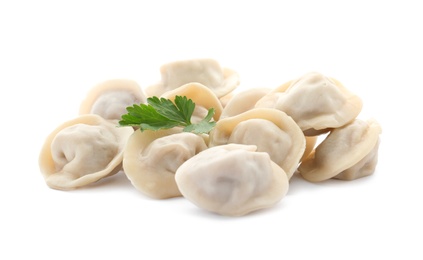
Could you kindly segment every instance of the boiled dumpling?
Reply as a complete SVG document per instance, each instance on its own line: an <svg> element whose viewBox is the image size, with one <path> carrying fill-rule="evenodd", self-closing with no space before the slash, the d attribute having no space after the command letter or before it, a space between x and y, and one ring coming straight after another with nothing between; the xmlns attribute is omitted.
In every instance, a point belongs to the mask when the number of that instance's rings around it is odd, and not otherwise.
<svg viewBox="0 0 423 260"><path fill-rule="evenodd" d="M272 160L285 170L289 179L293 175L305 150L305 136L294 120L285 113L276 109L260 108L255 108L235 116L225 118L218 121L215 127L210 133L210 146L214 146L231 143L254 145L257 146L257 151L262 152L267 152Z"/></svg>
<svg viewBox="0 0 423 260"><path fill-rule="evenodd" d="M97 115L83 115L64 123L57 128L47 137L40 154L39 161L40 170L48 186L55 189L68 190L84 186L97 181L105 177L113 174L122 169L122 159L124 147L127 140L134 130L131 128L120 128L116 127L116 121L108 121Z"/></svg>
<svg viewBox="0 0 423 260"><path fill-rule="evenodd" d="M280 201L286 194L288 190L289 184L287 176L283 169L273 162L267 153L260 152L256 152L256 147L251 145L227 144L210 148L196 155L181 165L176 172L175 176L176 182L183 196L200 208L223 215L234 216L240 216L259 209L270 207Z"/></svg>
<svg viewBox="0 0 423 260"><path fill-rule="evenodd" d="M148 96L160 96L166 92L177 88L188 83L196 82L206 86L208 88L219 98L228 94L236 88L239 84L239 74L232 70L227 68L222 68L216 60L210 59L192 59L190 60L185 60L177 61L162 65L160 69L161 75L161 82L151 86L146 89Z"/></svg>
<svg viewBox="0 0 423 260"><path fill-rule="evenodd" d="M271 89L265 88L253 88L251 89L245 90L235 94L233 96L226 104L222 112L221 119L228 117L237 115L252 109L255 107L256 102L271 91Z"/></svg>
<svg viewBox="0 0 423 260"><path fill-rule="evenodd" d="M358 96L352 93L342 85L339 81L325 76L319 73L313 72L305 75L296 80L287 83L276 89L258 101L255 107L261 107L274 108L283 111L293 118L300 127L305 135L317 135L327 132L331 129L340 127L354 120L360 112L362 108L362 101Z"/></svg>
<svg viewBox="0 0 423 260"><path fill-rule="evenodd" d="M306 141L306 145L305 150L302 157L300 161L303 161L314 149L317 142L318 136L305 136Z"/></svg>
<svg viewBox="0 0 423 260"><path fill-rule="evenodd" d="M357 119L352 122L340 128L334 129L301 164L298 169L300 174L307 180L314 182L318 182L332 178L351 180L372 174L375 170L377 159L377 155L379 143L379 136L381 132L381 126L374 120L369 120L365 121Z"/></svg>
<svg viewBox="0 0 423 260"><path fill-rule="evenodd" d="M334 179L347 180L352 180L370 175L374 173L378 160L378 151L380 142L380 138L377 143L374 147L366 156L353 166L345 170L338 174L333 177Z"/></svg>
<svg viewBox="0 0 423 260"><path fill-rule="evenodd" d="M138 130L130 137L124 153L123 164L124 172L133 185L140 191L150 197L158 199L162 199L180 196L182 196L175 182L174 176L177 169L181 164L196 154L208 148L203 138L196 134L185 132L180 132L180 129L173 129L153 131L147 130L142 132Z"/></svg>
<svg viewBox="0 0 423 260"><path fill-rule="evenodd" d="M106 119L111 119L118 120L122 118L120 116L127 113L126 108L135 104L146 103L146 97L140 86L134 80L117 79L113 79L101 83L91 89L83 101L80 106L80 114L96 114L101 116Z"/></svg>
<svg viewBox="0 0 423 260"><path fill-rule="evenodd" d="M203 85L199 83L188 83L177 88L173 90L163 93L161 97L172 100L174 100L176 96L184 96L193 101L196 105L191 119L193 123L197 123L203 119L208 113L208 109L213 108L215 112L212 118L216 121L219 120L221 114L223 109L222 105L220 101L217 97L210 89Z"/></svg>
<svg viewBox="0 0 423 260"><path fill-rule="evenodd" d="M235 95L234 91L230 92L230 93L223 96L219 98L219 100L222 106L222 108L226 108L225 107L228 103Z"/></svg>

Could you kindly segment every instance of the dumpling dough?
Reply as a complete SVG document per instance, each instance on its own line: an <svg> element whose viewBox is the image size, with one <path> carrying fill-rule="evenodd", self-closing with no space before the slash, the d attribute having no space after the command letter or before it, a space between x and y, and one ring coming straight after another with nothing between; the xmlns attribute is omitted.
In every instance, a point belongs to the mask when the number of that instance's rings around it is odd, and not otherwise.
<svg viewBox="0 0 423 260"><path fill-rule="evenodd" d="M379 143L379 136L381 132L381 126L374 120L369 120L365 121L357 119L351 123L343 127L339 128L333 130L300 165L298 169L300 174L308 181L317 182L333 178L347 180L351 180L372 174L375 170L377 162L377 155Z"/></svg>
<svg viewBox="0 0 423 260"><path fill-rule="evenodd" d="M203 138L196 134L184 132L174 128L174 129L151 131L147 130L142 132L138 129L130 138L124 153L123 164L124 172L135 188L150 197L158 199L163 199L182 196L175 182L174 176L177 169L181 164L196 154L208 148Z"/></svg>
<svg viewBox="0 0 423 260"><path fill-rule="evenodd" d="M129 127L121 128L117 127L116 121L108 121L97 115L83 115L64 123L57 128L47 137L40 153L39 162L40 169L48 186L55 189L65 190L69 190L84 186L116 173L122 169L122 159L124 147L127 140L134 130Z"/></svg>
<svg viewBox="0 0 423 260"><path fill-rule="evenodd" d="M235 91L234 91L230 92L230 93L223 96L219 98L219 100L223 108L227 105L230 100L235 96Z"/></svg>
<svg viewBox="0 0 423 260"><path fill-rule="evenodd" d="M81 104L79 114L96 114L106 119L120 120L122 115L127 113L126 108L135 104L146 103L146 97L140 86L134 80L117 79L113 79L101 83L91 89Z"/></svg>
<svg viewBox="0 0 423 260"><path fill-rule="evenodd" d="M203 85L199 83L188 83L177 88L173 90L165 92L161 97L169 99L174 100L176 96L185 96L190 99L194 102L196 106L191 119L192 123L197 123L203 119L208 113L208 109L213 108L215 112L213 118L215 121L219 120L223 109L222 105L220 101L217 97L210 89Z"/></svg>
<svg viewBox="0 0 423 260"><path fill-rule="evenodd" d="M221 119L228 117L237 115L252 109L255 107L256 102L271 91L271 89L263 88L253 88L234 94L233 96L224 107L222 114L220 118Z"/></svg>
<svg viewBox="0 0 423 260"><path fill-rule="evenodd" d="M331 129L340 127L354 120L360 112L362 108L362 100L348 90L338 81L332 78L327 77L319 73L313 72L305 75L296 80L287 83L276 89L258 101L255 107L261 107L274 108L283 111L293 118L300 127L306 136L318 135L327 132Z"/></svg>
<svg viewBox="0 0 423 260"><path fill-rule="evenodd" d="M257 146L257 151L262 152L267 152L272 160L285 170L289 179L293 175L305 150L305 136L294 120L285 113L276 109L260 108L256 108L234 116L225 118L218 121L215 127L210 133L210 146L214 146L231 143L253 145Z"/></svg>
<svg viewBox="0 0 423 260"><path fill-rule="evenodd" d="M227 68L222 68L216 60L210 59L193 59L189 60L185 60L177 61L162 65L160 69L161 75L161 82L151 86L146 89L147 96L160 96L165 92L175 89L185 84L195 82L204 85L208 88L219 98L228 94L236 88L239 84L239 74L232 70Z"/></svg>
<svg viewBox="0 0 423 260"><path fill-rule="evenodd" d="M272 161L267 153L260 152L256 152L256 147L252 145L229 144L210 148L196 155L181 165L176 172L175 176L176 182L183 196L199 207L222 215L233 216L240 216L262 208L271 207L282 199L287 194L289 184L286 172Z"/></svg>
<svg viewBox="0 0 423 260"><path fill-rule="evenodd" d="M306 145L305 150L302 157L300 161L303 161L314 149L317 142L318 136L305 136L306 141Z"/></svg>

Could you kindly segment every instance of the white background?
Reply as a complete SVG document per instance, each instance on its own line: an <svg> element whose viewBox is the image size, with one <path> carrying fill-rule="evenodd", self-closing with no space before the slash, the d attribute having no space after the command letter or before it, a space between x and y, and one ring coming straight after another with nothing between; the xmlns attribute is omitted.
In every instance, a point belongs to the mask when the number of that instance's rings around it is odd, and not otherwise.
<svg viewBox="0 0 423 260"><path fill-rule="evenodd" d="M384 259L422 259L423 226L422 222L423 174L420 166L422 141L421 130L422 106L421 95L423 69L422 10L416 1L219 1L97 1L6 1L0 0L0 85L2 168L0 183L0 259L244 259ZM223 66L236 70L242 79L239 89L254 87L274 87L310 71L317 71L340 80L344 85L364 100L362 118L375 117L383 127L377 170L373 176L349 182L334 181L312 184L298 177L292 179L288 195L275 207L238 218L223 217L205 212L182 198L161 201L150 199L136 191L122 173L83 189L65 192L50 189L45 184L38 167L38 156L45 137L58 125L76 116L80 103L89 89L101 81L114 78L134 79L143 87L159 81L159 65L176 60L202 57L215 58Z"/></svg>

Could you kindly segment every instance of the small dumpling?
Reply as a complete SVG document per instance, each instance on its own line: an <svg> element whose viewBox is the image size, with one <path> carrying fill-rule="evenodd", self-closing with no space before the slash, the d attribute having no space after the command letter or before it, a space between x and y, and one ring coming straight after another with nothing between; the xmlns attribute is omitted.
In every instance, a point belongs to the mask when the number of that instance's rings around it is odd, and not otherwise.
<svg viewBox="0 0 423 260"><path fill-rule="evenodd" d="M55 189L65 190L69 190L88 185L101 179L116 173L122 169L122 159L125 143L134 130L131 128L119 128L114 121L108 121L97 115L91 114L89 115L83 115L64 123L55 129L46 139L39 156L39 164L41 172L48 186Z"/></svg>
<svg viewBox="0 0 423 260"><path fill-rule="evenodd" d="M101 83L91 89L81 104L79 114L96 114L108 120L120 120L122 115L127 113L126 108L135 104L146 103L146 97L140 86L134 80L117 79L113 79Z"/></svg>
<svg viewBox="0 0 423 260"><path fill-rule="evenodd" d="M381 131L381 126L374 120L370 120L364 121L360 119L355 119L354 121L340 128L334 129L316 148L301 164L298 169L299 173L307 180L313 182L317 182L326 180L332 178L347 180L351 180L370 175L374 172L377 162L377 156Z"/></svg>
<svg viewBox="0 0 423 260"><path fill-rule="evenodd" d="M285 113L276 109L260 108L255 108L235 116L225 118L218 121L215 127L210 133L210 146L214 146L232 143L251 145L257 146L257 151L261 152L265 152L269 154L271 159L282 168L288 175L290 179L297 167L299 162L305 151L305 136L294 120Z"/></svg>
<svg viewBox="0 0 423 260"><path fill-rule="evenodd" d="M177 88L188 83L196 82L206 86L208 88L219 98L228 94L236 88L239 84L239 74L232 70L227 68L222 68L216 60L210 59L193 59L189 60L185 60L177 61L162 65L160 69L161 75L161 82L146 89L147 96L160 96L166 92Z"/></svg>
<svg viewBox="0 0 423 260"><path fill-rule="evenodd" d="M255 107L261 107L274 108L283 111L293 118L307 136L317 135L328 132L330 129L340 127L354 120L360 112L362 108L362 100L343 86L340 82L332 78L327 77L319 73L313 72L305 75L296 80L287 83L276 89L258 101Z"/></svg>
<svg viewBox="0 0 423 260"><path fill-rule="evenodd" d="M198 135L191 133L185 132L175 129L152 131L147 130L142 132L138 130L130 137L124 153L123 164L124 172L135 188L150 197L158 199L163 199L182 196L175 182L175 172L180 165L191 157L207 148L206 144L203 138Z"/></svg>
<svg viewBox="0 0 423 260"><path fill-rule="evenodd" d="M176 182L183 196L200 208L223 215L232 216L241 216L259 209L271 207L282 199L287 194L289 184L286 172L272 161L267 153L260 152L256 152L256 147L252 145L229 144L210 148L196 155L181 165L176 172L175 176Z"/></svg>
<svg viewBox="0 0 423 260"><path fill-rule="evenodd" d="M174 100L176 96L185 96L193 101L196 105L191 119L193 123L197 123L203 119L207 115L209 108L214 108L215 112L213 118L215 121L219 120L223 109L222 105L220 101L217 97L210 89L203 85L199 83L188 83L177 88L173 90L163 93L161 97L169 99Z"/></svg>
<svg viewBox="0 0 423 260"><path fill-rule="evenodd" d="M333 178L335 179L346 180L352 180L363 177L368 176L374 173L378 160L378 151L380 142L380 138L377 143L371 151L357 163L351 167L334 176Z"/></svg>
<svg viewBox="0 0 423 260"><path fill-rule="evenodd" d="M221 119L228 117L237 115L252 109L255 107L256 102L271 91L271 89L265 88L253 88L251 89L245 90L241 92L234 94L224 107L222 112Z"/></svg>

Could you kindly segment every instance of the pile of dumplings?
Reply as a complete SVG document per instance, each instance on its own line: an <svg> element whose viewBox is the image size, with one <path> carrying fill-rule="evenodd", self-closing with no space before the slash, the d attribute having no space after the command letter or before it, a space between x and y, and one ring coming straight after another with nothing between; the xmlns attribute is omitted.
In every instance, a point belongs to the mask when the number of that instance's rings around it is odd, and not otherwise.
<svg viewBox="0 0 423 260"><path fill-rule="evenodd" d="M171 62L160 67L161 77L157 83L143 89L135 81L123 79L107 80L92 88L80 105L79 115L59 126L47 136L39 156L40 170L48 186L54 189L71 190L85 186L119 172L126 175L134 187L145 196L157 199L164 199L182 196L199 207L214 213L227 216L241 216L260 209L271 207L283 199L288 191L291 177L296 174L311 182L321 182L329 179L354 180L374 173L377 161L381 127L375 119L362 120L357 118L362 109L362 100L335 79L316 72L308 73L274 88L260 88L237 91L240 82L238 72L223 67L214 59L194 59ZM173 100L176 96L185 96L196 103L192 119L193 123L200 121L211 107L215 110L214 119L216 125L207 135L184 132L178 127L155 131L147 130L143 131L132 127L118 127L118 122L129 106L146 102L147 98L152 96L163 97Z"/></svg>

